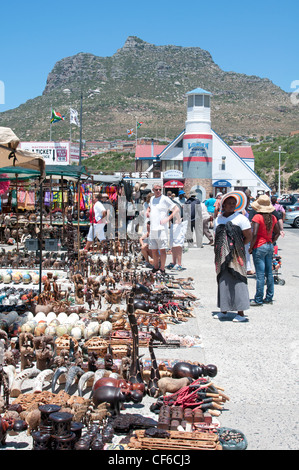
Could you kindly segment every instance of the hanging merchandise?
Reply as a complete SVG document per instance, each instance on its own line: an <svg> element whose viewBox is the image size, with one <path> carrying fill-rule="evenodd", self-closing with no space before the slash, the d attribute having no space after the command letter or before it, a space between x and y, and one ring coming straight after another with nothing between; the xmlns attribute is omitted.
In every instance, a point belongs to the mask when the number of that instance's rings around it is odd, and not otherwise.
<svg viewBox="0 0 299 470"><path fill-rule="evenodd" d="M10 181L0 181L0 195L1 195L8 191L8 190L10 186ZM0 178L5 178L9 176L6 174L2 174L1 173Z"/></svg>
<svg viewBox="0 0 299 470"><path fill-rule="evenodd" d="M25 192L24 188L19 188L19 190L17 196L18 209L20 209L24 210L25 208L26 194L26 190Z"/></svg>
<svg viewBox="0 0 299 470"><path fill-rule="evenodd" d="M16 207L17 205L17 190L15 189L14 188L11 192L11 205L12 207Z"/></svg>
<svg viewBox="0 0 299 470"><path fill-rule="evenodd" d="M84 194L84 190L83 185L81 185L80 190L80 210L85 210Z"/></svg>
<svg viewBox="0 0 299 470"><path fill-rule="evenodd" d="M35 192L31 190L30 191L26 191L25 202L25 209L28 210L34 210L35 208Z"/></svg>
<svg viewBox="0 0 299 470"><path fill-rule="evenodd" d="M51 192L49 191L45 191L44 200L44 205L48 207L50 206L53 200L53 196Z"/></svg>

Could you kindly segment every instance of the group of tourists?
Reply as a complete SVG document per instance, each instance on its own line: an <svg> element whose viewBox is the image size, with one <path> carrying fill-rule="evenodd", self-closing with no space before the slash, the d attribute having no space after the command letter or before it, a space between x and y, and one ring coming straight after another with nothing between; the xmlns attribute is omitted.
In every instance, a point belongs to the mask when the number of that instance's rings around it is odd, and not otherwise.
<svg viewBox="0 0 299 470"><path fill-rule="evenodd" d="M180 189L177 198L162 194L162 185L157 182L143 204L144 220L140 242L141 252L145 261L145 267L152 269L153 273L165 274L165 269L180 271L186 269L181 265L185 242L192 246L202 247L203 236L207 237L210 246L214 246L214 255L216 275L218 289L217 304L220 310L213 318L224 319L228 312L238 312L232 321L241 322L248 320L244 312L250 308L272 303L274 294L273 259L274 247L279 236L283 236L283 209L279 206L275 197L264 194L259 196L253 201L249 190L244 191L232 191L225 194L217 193L215 199L212 194L204 202L200 202L195 192L190 192L188 199L184 191ZM101 240L105 239L104 227L107 223L109 209L105 203L105 195L97 194L94 199L94 203L90 213L91 226L87 236L85 251L89 249L95 237ZM247 282L248 275L256 274L256 292L254 298L250 300ZM173 261L166 266L167 253L171 253ZM251 256L252 257L255 273L251 264Z"/></svg>

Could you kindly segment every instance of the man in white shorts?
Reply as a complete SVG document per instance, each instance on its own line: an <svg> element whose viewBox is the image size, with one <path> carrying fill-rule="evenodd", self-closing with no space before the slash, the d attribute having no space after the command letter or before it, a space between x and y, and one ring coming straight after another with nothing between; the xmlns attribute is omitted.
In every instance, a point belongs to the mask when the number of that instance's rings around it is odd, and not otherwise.
<svg viewBox="0 0 299 470"><path fill-rule="evenodd" d="M105 227L106 220L104 220L107 214L104 205L100 202L101 194L93 194L93 204L90 210L89 219L91 224L87 236L87 242L84 250L88 251L92 244L96 236L100 242L105 239L104 227Z"/></svg>
<svg viewBox="0 0 299 470"><path fill-rule="evenodd" d="M166 196L162 194L162 188L160 184L156 183L153 187L154 196L150 200L149 206L147 210L147 216L150 220L150 224L149 249L152 249L153 263L154 267L153 272L159 271L163 274L165 273L166 251L169 246L168 238L169 226L169 221L176 216L179 216L180 210L176 203ZM159 265L159 258L160 260L160 268Z"/></svg>

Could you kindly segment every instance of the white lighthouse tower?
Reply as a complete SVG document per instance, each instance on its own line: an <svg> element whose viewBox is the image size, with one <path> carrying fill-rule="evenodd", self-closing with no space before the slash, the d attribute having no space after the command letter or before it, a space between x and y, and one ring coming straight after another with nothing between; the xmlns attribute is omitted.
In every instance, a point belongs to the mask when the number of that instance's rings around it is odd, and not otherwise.
<svg viewBox="0 0 299 470"><path fill-rule="evenodd" d="M183 169L184 177L201 180L206 179L212 179L212 152L213 136L211 130L210 103L211 93L200 88L197 88L187 93L187 117L184 137L183 138Z"/></svg>

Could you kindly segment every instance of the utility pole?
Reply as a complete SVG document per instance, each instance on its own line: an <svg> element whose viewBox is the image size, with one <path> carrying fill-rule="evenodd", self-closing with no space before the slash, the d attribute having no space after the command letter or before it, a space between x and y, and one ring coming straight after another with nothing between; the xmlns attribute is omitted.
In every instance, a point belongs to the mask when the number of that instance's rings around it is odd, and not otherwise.
<svg viewBox="0 0 299 470"><path fill-rule="evenodd" d="M79 151L79 166L81 166L82 160L82 112L83 96L83 92L81 87L80 107L80 141L79 146L80 144Z"/></svg>
<svg viewBox="0 0 299 470"><path fill-rule="evenodd" d="M281 146L279 146L278 149L278 151L273 151L274 153L278 153L279 155L279 161L278 178L278 196L280 199L281 195L281 174L280 176L281 170L281 153L287 153L281 150Z"/></svg>

